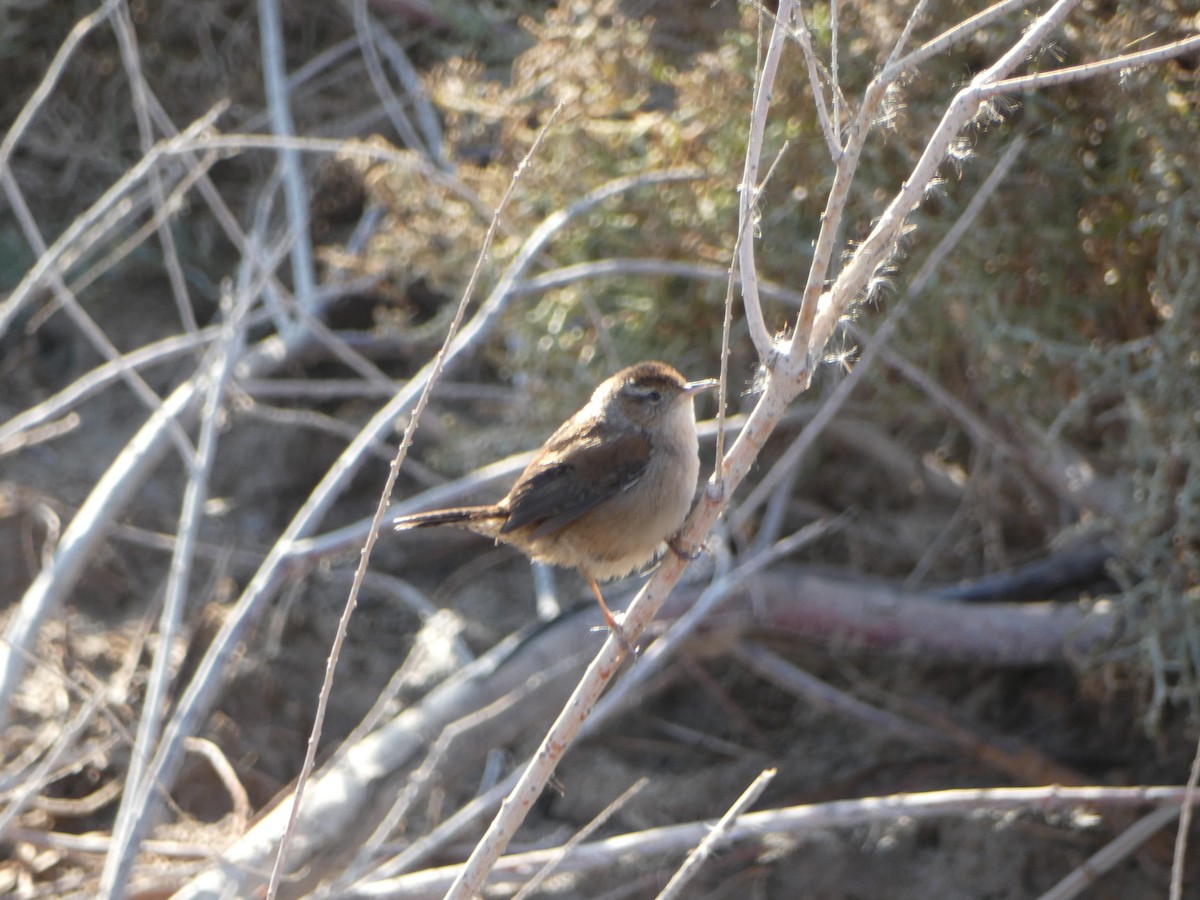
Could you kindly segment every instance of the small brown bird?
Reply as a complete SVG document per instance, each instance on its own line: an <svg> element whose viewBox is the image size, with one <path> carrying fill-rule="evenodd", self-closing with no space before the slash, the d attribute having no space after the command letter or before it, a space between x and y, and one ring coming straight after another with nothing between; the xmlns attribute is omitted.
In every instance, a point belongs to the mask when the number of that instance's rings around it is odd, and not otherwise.
<svg viewBox="0 0 1200 900"><path fill-rule="evenodd" d="M588 403L555 431L504 498L494 505L442 509L397 518L392 523L397 530L448 524L461 527L515 547L537 562L577 569L590 584L609 627L626 643L597 583L626 575L650 562L682 525L690 509L699 471L698 446L693 395L718 383L714 380L688 382L672 367L662 362L643 362L617 372L597 387Z"/></svg>

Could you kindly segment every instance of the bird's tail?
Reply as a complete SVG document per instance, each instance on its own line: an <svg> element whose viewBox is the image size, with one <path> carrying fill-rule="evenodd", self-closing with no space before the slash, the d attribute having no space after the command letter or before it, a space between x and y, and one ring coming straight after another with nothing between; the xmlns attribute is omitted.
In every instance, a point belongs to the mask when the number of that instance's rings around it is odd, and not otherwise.
<svg viewBox="0 0 1200 900"><path fill-rule="evenodd" d="M403 530L444 525L455 525L466 527L495 518L498 514L493 506L476 506L444 509L396 517L391 524L395 530Z"/></svg>

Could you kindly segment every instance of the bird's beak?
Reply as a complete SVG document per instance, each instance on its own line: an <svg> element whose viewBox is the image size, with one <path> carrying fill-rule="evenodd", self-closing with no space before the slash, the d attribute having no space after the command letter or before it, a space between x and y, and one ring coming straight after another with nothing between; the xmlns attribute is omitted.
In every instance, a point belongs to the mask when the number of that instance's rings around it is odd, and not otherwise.
<svg viewBox="0 0 1200 900"><path fill-rule="evenodd" d="M718 386L719 381L715 379L706 379L698 381L690 382L684 385L683 392L685 396L691 396L704 390Z"/></svg>

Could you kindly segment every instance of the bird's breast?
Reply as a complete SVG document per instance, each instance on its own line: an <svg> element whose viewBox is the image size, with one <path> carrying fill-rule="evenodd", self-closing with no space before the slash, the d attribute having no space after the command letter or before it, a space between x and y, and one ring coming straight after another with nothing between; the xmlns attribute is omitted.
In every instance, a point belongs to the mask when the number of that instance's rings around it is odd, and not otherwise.
<svg viewBox="0 0 1200 900"><path fill-rule="evenodd" d="M539 540L533 548L533 557L541 562L574 568L601 581L621 577L645 566L658 555L664 543L678 531L691 507L699 471L698 449L693 426L689 439L661 442L653 447L646 469L636 482L560 530Z"/></svg>

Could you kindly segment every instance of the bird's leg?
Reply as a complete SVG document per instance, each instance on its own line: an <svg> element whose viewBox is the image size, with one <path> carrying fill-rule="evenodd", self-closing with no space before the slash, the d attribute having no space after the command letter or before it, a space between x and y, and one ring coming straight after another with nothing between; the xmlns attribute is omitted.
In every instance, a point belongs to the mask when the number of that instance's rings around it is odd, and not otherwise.
<svg viewBox="0 0 1200 900"><path fill-rule="evenodd" d="M618 640L624 650L631 656L636 656L636 652L621 627L616 620L604 599L596 579L589 575L587 579L600 606L605 623Z"/></svg>

